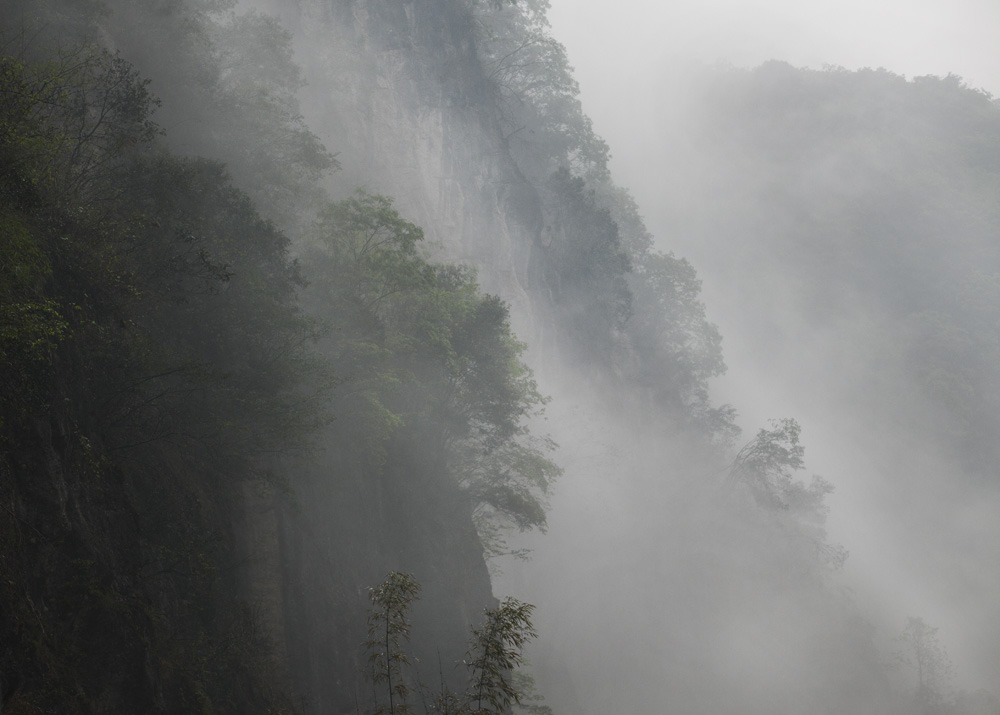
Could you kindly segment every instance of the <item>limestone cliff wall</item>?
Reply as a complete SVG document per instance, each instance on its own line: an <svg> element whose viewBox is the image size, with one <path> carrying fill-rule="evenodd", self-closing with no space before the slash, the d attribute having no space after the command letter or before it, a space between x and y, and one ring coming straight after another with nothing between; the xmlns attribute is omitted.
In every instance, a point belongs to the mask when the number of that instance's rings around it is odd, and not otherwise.
<svg viewBox="0 0 1000 715"><path fill-rule="evenodd" d="M500 295L509 303L516 332L529 342L541 331L532 302L532 255L541 226L540 199L507 154L496 121L494 99L475 52L476 23L460 0L345 2L341 0L260 0L253 7L277 15L294 34L297 53L308 83L301 98L308 124L337 156L342 169L330 177L328 189L336 197L347 196L359 187L392 196L402 216L424 228L427 248L435 259L474 265L485 291ZM258 496L248 498L246 534L248 587L261 608L308 713L352 712L371 698L362 673L367 590L392 570L412 571L423 587L422 601L415 607L413 649L420 679L435 685L442 676L458 688L463 675L453 667L463 656L470 627L478 623L483 607L492 604L490 579L466 501L428 456L415 449L391 453L382 473L374 474L346 459L331 445L315 466L295 475L295 496L288 502L276 497L276 512Z"/></svg>
<svg viewBox="0 0 1000 715"><path fill-rule="evenodd" d="M334 196L346 195L361 186L393 197L403 217L423 227L433 257L474 266L486 291L500 295L510 304L518 333L527 340L538 327L533 323L531 259L542 225L542 208L536 190L521 175L506 149L497 120L496 99L476 51L476 33L481 31L463 0L377 0L371 3L349 0L256 0L250 5L280 17L284 25L294 31L298 58L308 81L302 95L303 111L310 126L336 155L343 168L328 180Z"/></svg>

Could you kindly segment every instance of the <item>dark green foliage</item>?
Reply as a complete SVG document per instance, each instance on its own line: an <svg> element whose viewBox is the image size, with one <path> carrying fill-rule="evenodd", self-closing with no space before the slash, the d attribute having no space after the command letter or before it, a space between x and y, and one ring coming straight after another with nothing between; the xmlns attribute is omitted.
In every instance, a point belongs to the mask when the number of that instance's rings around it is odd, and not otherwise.
<svg viewBox="0 0 1000 715"><path fill-rule="evenodd" d="M20 683L10 708L73 713L180 711L218 713L287 708L288 700L275 689L274 667L253 609L236 597L228 523L239 495L233 484L269 473L263 456L283 449L312 421L306 404L296 395L310 333L294 307L299 280L282 235L261 219L216 164L173 159L150 146L158 132L149 115L155 104L135 71L119 57L86 48L41 65L5 55L0 93L0 153L6 160L0 173L0 362L15 384L0 390L0 500L4 514L0 551L5 576L0 593L0 680Z"/></svg>
<svg viewBox="0 0 1000 715"><path fill-rule="evenodd" d="M52 375L52 359L56 348L66 335L68 324L59 311L57 303L46 295L45 287L51 273L48 258L33 239L27 227L12 213L0 216L0 236L4 237L0 249L0 370L5 376L0 391L0 413L7 419L19 421L42 410L48 396L48 385Z"/></svg>
<svg viewBox="0 0 1000 715"><path fill-rule="evenodd" d="M531 436L521 422L544 403L529 370L519 358L524 348L511 333L506 305L496 297L481 294L470 270L428 263L416 250L423 232L400 217L387 198L363 193L331 206L323 214L315 230L316 248L307 255L312 310L330 323L325 348L341 381L334 409L353 418L345 428L366 444L376 465L393 438L414 439L443 458L443 466L484 517L513 521L520 528L544 527L543 495L559 470L544 456L553 446Z"/></svg>
<svg viewBox="0 0 1000 715"><path fill-rule="evenodd" d="M15 56L4 55L0 69L3 90L0 96L4 118L3 154L7 172L33 184L56 200L82 202L101 205L109 198L107 192L114 173L136 148L151 141L160 131L150 117L159 103L148 93L147 84L122 57L90 46L64 52L46 63L30 64Z"/></svg>
<svg viewBox="0 0 1000 715"><path fill-rule="evenodd" d="M149 142L157 131L149 116L154 104L143 83L120 57L86 47L43 64L34 64L8 54L0 57L0 190L0 272L0 356L11 386L1 392L7 417L19 421L41 414L51 396L55 347L71 334L84 309L79 295L58 295L54 288L66 276L73 278L77 257L87 264L102 263L106 242L91 240L105 230L101 217L105 199L115 199L113 183L127 152L139 142Z"/></svg>
<svg viewBox="0 0 1000 715"><path fill-rule="evenodd" d="M297 313L296 292L301 283L297 267L286 259L287 239L258 215L247 197L229 185L226 173L213 162L155 157L133 164L128 175L128 200L139 218L125 244L137 296L125 321L137 340L154 344L148 367L130 382L124 374L119 380L120 398L129 401L132 389L148 396L141 410L115 408L112 418L149 439L163 437L197 440L209 433L216 455L221 448L230 458L264 454L286 447L307 434L315 416L314 403L296 392L297 381L311 366L307 350L312 329Z"/></svg>

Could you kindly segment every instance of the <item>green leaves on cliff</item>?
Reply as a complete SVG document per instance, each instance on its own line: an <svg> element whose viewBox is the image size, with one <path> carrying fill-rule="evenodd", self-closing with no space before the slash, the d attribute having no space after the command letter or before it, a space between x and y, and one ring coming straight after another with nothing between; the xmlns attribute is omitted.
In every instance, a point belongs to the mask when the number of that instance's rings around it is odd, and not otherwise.
<svg viewBox="0 0 1000 715"><path fill-rule="evenodd" d="M46 295L45 287L51 273L48 257L33 240L28 228L13 212L0 213L0 236L4 236L0 248L0 371L5 377L0 386L0 427L4 421L4 416L18 420L37 410L47 397L47 382L51 375L51 365L54 352L67 333L68 324L60 312L58 303Z"/></svg>
<svg viewBox="0 0 1000 715"><path fill-rule="evenodd" d="M253 445L253 451L271 450L301 427L290 391L309 331L295 307L298 272L287 256L288 240L259 216L247 197L231 186L223 168L206 160L182 160L160 152L152 143L160 132L150 117L157 104L136 72L119 57L85 48L38 67L6 57L1 151L8 160L2 182L11 239L5 261L15 283L30 279L37 297L46 296L46 310L32 312L36 320L57 308L74 338L72 366L89 376L71 380L77 403L93 402L86 420L118 449L168 437L204 443L204 433L215 435L231 457ZM202 403L194 408L194 393Z"/></svg>
<svg viewBox="0 0 1000 715"><path fill-rule="evenodd" d="M507 307L498 297L480 294L473 272L467 268L430 263L417 252L423 231L400 217L387 197L361 193L327 208L315 227L313 248L307 255L310 308L328 324L324 347L340 380L334 408L349 430L371 450L371 457L377 464L390 440L398 433L416 437L422 448L441 452L444 468L462 485L478 510L525 528L545 526L542 498L558 469L544 456L553 446L531 436L522 422L544 404L531 373L520 357L524 347L511 332Z"/></svg>
<svg viewBox="0 0 1000 715"><path fill-rule="evenodd" d="M528 643L537 637L531 618L535 607L511 597L505 598L497 607L484 609L482 625L472 630L469 648L463 664L469 674L464 694L452 693L443 683L440 691L432 692L423 684L415 681L407 668L412 664L406 650L410 638L410 612L413 604L419 597L420 586L411 574L391 572L381 584L368 590L372 604L368 617L368 632L365 644L371 680L375 686L373 707L376 715L402 715L413 711L406 698L416 691L420 692L427 712L449 715L504 715L526 695L525 686L531 686L531 679L515 671L526 663L523 652ZM377 702L384 691L386 703Z"/></svg>
<svg viewBox="0 0 1000 715"><path fill-rule="evenodd" d="M707 321L700 297L700 284L690 264L667 253L656 252L633 199L610 180L607 168L610 152L581 109L578 87L564 49L550 34L547 0L523 0L509 5L479 2L469 2L479 24L478 47L482 58L484 82L493 93L501 139L521 174L542 197L536 225L539 260L528 270L540 279L541 305L556 304L555 332L569 338L572 357L604 365L625 378L648 401L705 434L726 439L734 432L732 409L710 405L707 380L724 372L719 331Z"/></svg>
<svg viewBox="0 0 1000 715"><path fill-rule="evenodd" d="M552 175L545 187L551 214L542 233L541 242L545 252L546 281L572 337L581 353L596 356L604 362L611 362L620 342L618 338L632 313L632 296L624 276L631 270L631 259L622 247L618 228L609 211L598 204L593 191L588 189L584 180L562 168Z"/></svg>
<svg viewBox="0 0 1000 715"><path fill-rule="evenodd" d="M290 449L315 421L311 403L299 393L312 331L298 312L296 293L301 283L285 237L262 218L217 163L178 158L161 151L146 82L120 57L86 47L34 64L20 57L0 56L0 371L1 496L13 525L0 536L0 559L16 576L0 592L0 672L22 679L11 709L92 712L94 708L135 712L166 710L224 713L278 705L264 639L222 575L235 481L267 477L270 454Z"/></svg>
<svg viewBox="0 0 1000 715"><path fill-rule="evenodd" d="M79 247L70 243L69 231L75 228L92 235L102 202L116 195L111 179L130 149L151 139L157 131L149 116L155 104L146 92L145 85L121 58L86 46L74 52L64 52L51 62L34 64L13 55L0 55L0 255L0 366L7 379L0 393L0 404L8 427L44 409L51 396L52 364L58 346L71 332L71 321L81 309L78 295L59 296L56 283L67 272L68 260ZM84 260L95 260L89 251Z"/></svg>
<svg viewBox="0 0 1000 715"><path fill-rule="evenodd" d="M480 2L477 13L480 25L479 48L482 54L486 81L493 93L505 144L511 149L522 170L532 181L541 182L554 170L565 167L589 178L607 177L608 145L594 133L591 121L584 113L578 97L579 87L573 76L564 47L551 36L546 13L550 4L545 0L520 0L511 4L492 3L484 9Z"/></svg>
<svg viewBox="0 0 1000 715"><path fill-rule="evenodd" d="M159 102L148 93L148 82L140 78L134 68L120 56L88 45L75 50L61 52L55 59L40 63L29 63L15 56L6 55L0 61L0 111L3 115L0 142L5 175L14 181L5 188L25 197L25 182L64 200L72 198L77 202L104 202L113 179L111 175L136 148L151 141L160 131L151 118Z"/></svg>

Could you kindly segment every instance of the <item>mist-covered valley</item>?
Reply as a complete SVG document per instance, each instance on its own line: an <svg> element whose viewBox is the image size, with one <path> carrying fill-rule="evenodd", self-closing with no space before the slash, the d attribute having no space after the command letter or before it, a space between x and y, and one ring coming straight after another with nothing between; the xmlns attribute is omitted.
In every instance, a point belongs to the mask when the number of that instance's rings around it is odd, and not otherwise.
<svg viewBox="0 0 1000 715"><path fill-rule="evenodd" d="M2 11L0 250L0 445L0 710L8 712L596 713L845 713L983 715L1000 713L998 420L1000 107L953 76L908 79L887 70L800 69L776 60L754 68L663 65L657 90L636 97L634 131L616 134L611 147L595 132L544 0L164 0L149 3L7 0Z"/></svg>

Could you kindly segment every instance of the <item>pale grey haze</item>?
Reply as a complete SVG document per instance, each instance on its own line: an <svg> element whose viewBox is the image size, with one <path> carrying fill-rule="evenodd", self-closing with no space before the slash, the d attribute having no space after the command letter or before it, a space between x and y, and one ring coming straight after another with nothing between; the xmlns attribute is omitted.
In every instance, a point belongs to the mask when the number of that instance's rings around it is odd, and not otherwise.
<svg viewBox="0 0 1000 715"><path fill-rule="evenodd" d="M797 66L883 67L908 76L959 74L972 86L1000 93L1000 44L996 40L1000 25L1000 4L994 0L916 0L887 2L876 0L810 0L802 3L785 0L681 0L673 2L650 0L624 0L613 7L595 0L552 0L549 16L554 36L567 47L590 115L608 137L614 139L616 112L609 111L608 100L622 97L623 67L634 78L653 77L666 59L677 58L751 66L778 58Z"/></svg>
<svg viewBox="0 0 1000 715"><path fill-rule="evenodd" d="M782 280L767 281L769 315L744 302L731 286L732 268L724 266L725 241L695 240L685 229L703 209L698 179L712 171L696 143L683 138L697 133L688 105L702 66L752 67L774 59L799 67L880 68L908 77L958 75L971 87L1000 95L1000 2L996 0L912 0L905 2L838 0L743 2L736 0L625 0L612 6L595 0L551 0L552 36L565 45L580 86L584 109L611 147L614 178L634 195L659 246L690 258L702 279L709 317L721 327L729 373L716 383L716 400L736 405L748 434L771 417L794 416L802 422L809 468L829 478L838 488L830 500L832 537L852 552L845 573L862 599L887 624L917 613L940 628L958 668L974 686L995 685L996 645L983 641L983 623L994 611L965 603L971 592L1000 587L999 569L972 555L986 539L995 542L996 536L976 529L995 521L995 503L963 503L937 513L944 523L928 524L926 534L915 534L900 510L932 513L930 505L899 501L879 475L878 457L864 447L866 425L849 416L850 353L844 355L839 379L821 361L832 353L836 332L804 327L782 311ZM759 340L761 316L787 344L795 343L796 354L782 356ZM969 544L960 559L953 549L952 542Z"/></svg>
<svg viewBox="0 0 1000 715"><path fill-rule="evenodd" d="M613 7L597 0L551 0L549 16L554 37L565 46L581 90L582 101L597 130L612 146L614 175L641 199L648 187L631 179L642 175L648 135L635 127L655 120L653 110L667 66L693 62L751 67L776 58L798 67L884 68L907 77L956 74L972 87L1000 95L1000 3L996 0L806 0L674 0L624 0Z"/></svg>

